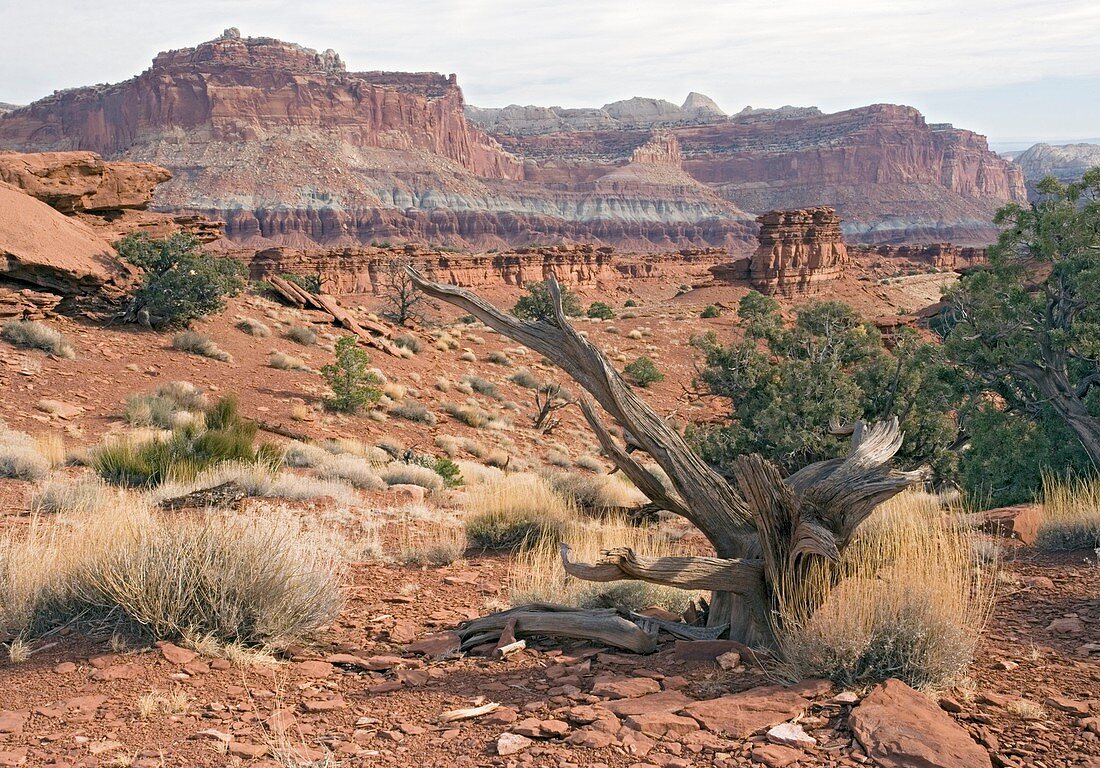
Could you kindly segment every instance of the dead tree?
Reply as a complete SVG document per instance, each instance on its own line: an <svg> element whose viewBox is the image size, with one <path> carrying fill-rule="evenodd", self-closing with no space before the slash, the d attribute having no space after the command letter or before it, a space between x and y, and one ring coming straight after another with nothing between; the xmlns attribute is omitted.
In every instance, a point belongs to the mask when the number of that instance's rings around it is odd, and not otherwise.
<svg viewBox="0 0 1100 768"><path fill-rule="evenodd" d="M774 647L780 627L779 598L807 603L823 599L818 590L799 590L816 561L837 561L857 529L874 508L919 479L921 474L896 471L887 465L903 442L897 421L854 426L850 452L844 457L812 464L784 479L775 465L757 455L738 457L733 466L734 481L727 481L691 450L684 438L636 395L603 354L569 325L561 306L561 290L553 277L547 282L554 302L554 317L547 321L524 321L501 311L463 288L431 282L410 268L409 274L424 293L465 310L498 332L548 358L575 380L624 430L633 446L649 455L667 474L673 487L668 489L617 443L588 398L580 398L580 408L607 456L656 506L689 520L706 536L715 551L712 557L643 557L624 547L609 550L595 563L571 562L567 546L561 552L567 573L593 582L629 579L686 589L711 590L712 596L706 624L728 638L756 647ZM467 638L499 622L488 616L464 627ZM542 615L536 625L542 634L553 634L554 619ZM561 620L569 631L577 632L578 619L567 612ZM600 638L614 633L610 618ZM588 631L597 617L581 622Z"/></svg>
<svg viewBox="0 0 1100 768"><path fill-rule="evenodd" d="M548 384L537 386L534 395L537 412L534 420L534 429L544 434L549 434L559 423L558 419L551 419L552 413L570 405L569 401L561 396L562 388L560 384Z"/></svg>

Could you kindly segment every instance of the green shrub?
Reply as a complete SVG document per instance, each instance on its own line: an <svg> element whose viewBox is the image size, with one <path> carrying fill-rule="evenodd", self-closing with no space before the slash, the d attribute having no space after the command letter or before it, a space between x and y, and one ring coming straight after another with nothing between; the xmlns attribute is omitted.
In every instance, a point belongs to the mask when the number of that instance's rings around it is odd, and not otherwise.
<svg viewBox="0 0 1100 768"><path fill-rule="evenodd" d="M644 388L649 386L650 384L658 382L664 379L664 375L659 372L654 361L643 355L627 365L624 370L631 381Z"/></svg>
<svg viewBox="0 0 1100 768"><path fill-rule="evenodd" d="M638 305L636 301L632 299L627 299L623 306L629 308L637 307Z"/></svg>
<svg viewBox="0 0 1100 768"><path fill-rule="evenodd" d="M454 487L461 486L464 482L460 468L457 463L446 457L439 457L434 460L433 469L443 480L446 487Z"/></svg>
<svg viewBox="0 0 1100 768"><path fill-rule="evenodd" d="M387 410L391 415L411 421L434 426L437 421L435 414L426 406L420 403L413 401L409 401L393 405Z"/></svg>
<svg viewBox="0 0 1100 768"><path fill-rule="evenodd" d="M127 423L133 426L151 426L168 429L178 426L177 422L187 414L198 414L206 408L206 399L202 391L189 382L175 381L162 385L151 393L132 395L127 399L123 415Z"/></svg>
<svg viewBox="0 0 1100 768"><path fill-rule="evenodd" d="M235 259L201 253L196 239L182 232L162 239L154 239L143 233L126 236L115 244L120 256L144 270L143 282L132 297L126 316L136 320L144 318L154 327L186 326L191 320L223 310L225 297L237 295L245 286L245 266Z"/></svg>
<svg viewBox="0 0 1100 768"><path fill-rule="evenodd" d="M702 311L700 316L704 319L720 318L721 311L718 306L712 304L706 306Z"/></svg>
<svg viewBox="0 0 1100 768"><path fill-rule="evenodd" d="M177 350L201 356L223 362L232 362L232 356L227 352L223 350L211 339L193 331L184 331L173 338L172 347Z"/></svg>
<svg viewBox="0 0 1100 768"><path fill-rule="evenodd" d="M335 350L336 358L334 363L323 366L321 371L333 394L325 400L325 405L332 410L339 412L354 413L368 406L372 406L378 402L382 395L382 379L374 372L368 369L370 358L368 354L358 347L358 339L354 336L344 336L337 342Z"/></svg>
<svg viewBox="0 0 1100 768"><path fill-rule="evenodd" d="M69 359L75 359L76 355L73 347L60 332L43 323L36 321L13 320L5 323L0 331L0 337L17 347L39 349L59 357Z"/></svg>
<svg viewBox="0 0 1100 768"><path fill-rule="evenodd" d="M300 275L288 273L284 273L279 276L285 280L294 284L310 293L316 294L320 293L321 278L320 274L304 275Z"/></svg>
<svg viewBox="0 0 1100 768"><path fill-rule="evenodd" d="M468 375L463 377L462 382L470 386L472 390L480 394L496 399L501 399L500 392L496 385L484 378L476 375Z"/></svg>
<svg viewBox="0 0 1100 768"><path fill-rule="evenodd" d="M608 320L613 319L615 315L613 308L608 303L597 301L591 304L587 311L588 318Z"/></svg>
<svg viewBox="0 0 1100 768"><path fill-rule="evenodd" d="M543 282L527 284L527 295L519 299L513 309L513 314L522 319L544 321L548 322L553 320L554 316L553 303L547 283ZM565 286L561 286L562 307L566 316L582 316L583 311L579 297Z"/></svg>
<svg viewBox="0 0 1100 768"><path fill-rule="evenodd" d="M103 479L114 484L137 487L155 486L168 481L184 481L192 479L204 469L228 462L254 463L276 468L282 463L281 452L272 444L266 443L254 448L257 424L240 418L235 399L226 397L205 410L203 423L191 423L175 428L168 437L140 442L126 439L109 442L95 451L91 465Z"/></svg>

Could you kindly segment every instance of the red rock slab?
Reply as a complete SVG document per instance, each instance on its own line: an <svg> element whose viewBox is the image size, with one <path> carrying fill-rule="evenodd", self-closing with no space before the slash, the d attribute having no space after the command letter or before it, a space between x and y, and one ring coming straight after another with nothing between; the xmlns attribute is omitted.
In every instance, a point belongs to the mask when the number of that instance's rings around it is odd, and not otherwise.
<svg viewBox="0 0 1100 768"><path fill-rule="evenodd" d="M885 768L989 768L992 763L986 750L976 743L966 730L928 698L897 679L890 679L873 690L849 715L849 725L856 738L876 764Z"/></svg>
<svg viewBox="0 0 1100 768"><path fill-rule="evenodd" d="M746 691L710 700L696 702L682 709L680 713L695 718L705 729L734 738L745 738L760 730L788 720L802 713L809 706L810 701L797 693L781 686L763 686Z"/></svg>

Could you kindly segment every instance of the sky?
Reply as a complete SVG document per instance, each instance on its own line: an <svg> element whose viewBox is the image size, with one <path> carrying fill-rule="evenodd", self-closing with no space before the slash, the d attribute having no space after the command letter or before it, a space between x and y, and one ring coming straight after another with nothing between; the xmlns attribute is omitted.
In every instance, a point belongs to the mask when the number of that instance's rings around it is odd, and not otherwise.
<svg viewBox="0 0 1100 768"><path fill-rule="evenodd" d="M1068 141L1100 137L1100 0L515 0L342 0L191 0L171 3L146 0L0 0L0 102L24 104L62 88L124 80L147 68L156 52L190 46L217 37L225 27L239 27L243 36L267 36L338 52L351 70L437 71L457 74L468 103L485 107L519 104L593 106L634 96L659 97L679 104L692 89L711 96L727 113L751 106L814 105L828 112L879 102L911 104L924 112L930 122L948 122L983 133L1002 146L1039 140Z"/></svg>

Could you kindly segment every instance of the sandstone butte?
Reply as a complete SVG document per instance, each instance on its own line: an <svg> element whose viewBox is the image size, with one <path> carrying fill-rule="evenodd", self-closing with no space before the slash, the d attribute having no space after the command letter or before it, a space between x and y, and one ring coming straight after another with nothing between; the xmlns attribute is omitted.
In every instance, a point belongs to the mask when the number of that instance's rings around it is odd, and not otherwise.
<svg viewBox="0 0 1100 768"><path fill-rule="evenodd" d="M746 256L756 246L754 215L775 209L806 209L825 204L835 206L849 240L876 243L953 240L964 245L984 245L993 238L992 213L1005 202L1026 199L1020 170L990 152L983 136L946 125L930 124L913 108L882 104L826 115L813 108L751 109L728 117L703 95L692 94L682 107L652 99L630 99L568 119L543 108L519 108L520 117L467 107L454 75L348 71L337 54L228 31L216 40L158 55L148 70L122 83L62 91L0 116L0 149L23 151L88 150L109 159L152 163L172 172L173 178L156 188L153 203L160 209L224 219L229 239L255 249L271 247L357 246L377 241L431 242L480 250L533 244L585 242L641 251L665 251L686 247L724 247Z"/></svg>

